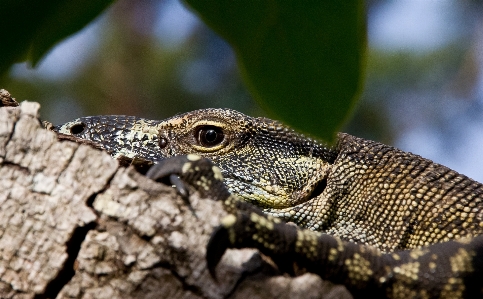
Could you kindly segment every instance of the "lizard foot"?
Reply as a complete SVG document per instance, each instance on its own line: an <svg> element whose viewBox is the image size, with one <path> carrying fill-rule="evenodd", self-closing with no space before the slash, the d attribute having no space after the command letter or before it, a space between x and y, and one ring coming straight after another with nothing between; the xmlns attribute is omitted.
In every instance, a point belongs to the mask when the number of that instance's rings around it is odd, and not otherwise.
<svg viewBox="0 0 483 299"><path fill-rule="evenodd" d="M269 219L265 215L255 212L238 211L223 218L220 225L213 232L208 243L206 256L208 269L212 277L216 280L216 273L215 268L228 248L257 248L261 252L272 259L280 271L294 275L295 273L293 266L295 256L292 251L293 247L297 238L297 227L292 225L288 225L275 219Z"/></svg>
<svg viewBox="0 0 483 299"><path fill-rule="evenodd" d="M157 181L167 178L169 178L170 183L176 187L178 193L187 201L189 194L189 186L191 186L199 192L201 197L208 198L215 200L224 200L231 195L223 183L221 172L209 159L191 154L187 155L176 156L163 160L152 166L146 174L147 177Z"/></svg>
<svg viewBox="0 0 483 299"><path fill-rule="evenodd" d="M182 198L192 213L197 216L189 200L189 187L190 185L200 192L201 197L209 197L215 200L223 200L231 195L223 183L220 170L208 159L195 155L190 155L185 155L172 157L161 161L151 167L146 174L147 177L156 181L161 181L167 178L170 184L174 186L177 192Z"/></svg>

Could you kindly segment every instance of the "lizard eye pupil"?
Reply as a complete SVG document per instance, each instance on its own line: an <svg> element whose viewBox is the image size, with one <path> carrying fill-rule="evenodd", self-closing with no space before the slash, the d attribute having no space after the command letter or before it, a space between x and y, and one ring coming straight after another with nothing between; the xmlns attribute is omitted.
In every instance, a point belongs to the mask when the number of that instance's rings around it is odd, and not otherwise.
<svg viewBox="0 0 483 299"><path fill-rule="evenodd" d="M217 138L217 132L215 130L211 129L209 130L207 130L205 134L205 138L208 143L213 143Z"/></svg>
<svg viewBox="0 0 483 299"><path fill-rule="evenodd" d="M82 123L81 123L73 125L70 129L70 133L75 135L78 134L82 133L86 128L87 127L86 124Z"/></svg>
<svg viewBox="0 0 483 299"><path fill-rule="evenodd" d="M213 126L204 126L199 129L197 135L198 142L202 145L206 147L213 147L223 142L224 138L224 134L221 128Z"/></svg>

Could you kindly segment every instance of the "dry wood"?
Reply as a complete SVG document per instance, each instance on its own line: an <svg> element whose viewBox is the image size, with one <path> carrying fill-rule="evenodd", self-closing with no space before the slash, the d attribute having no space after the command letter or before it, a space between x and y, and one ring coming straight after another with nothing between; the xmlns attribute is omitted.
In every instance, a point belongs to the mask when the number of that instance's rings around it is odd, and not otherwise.
<svg viewBox="0 0 483 299"><path fill-rule="evenodd" d="M190 198L197 215L192 214L172 188L149 180L130 167L124 168L104 152L68 141L59 141L54 133L43 128L38 119L38 103L24 102L18 108L0 108L0 298L250 298L351 298L345 288L322 281L318 276L307 274L295 278L281 275L254 250L228 250L217 270L219 282L213 281L205 267L205 247L211 232L225 213L220 204L211 200L199 199L195 193Z"/></svg>

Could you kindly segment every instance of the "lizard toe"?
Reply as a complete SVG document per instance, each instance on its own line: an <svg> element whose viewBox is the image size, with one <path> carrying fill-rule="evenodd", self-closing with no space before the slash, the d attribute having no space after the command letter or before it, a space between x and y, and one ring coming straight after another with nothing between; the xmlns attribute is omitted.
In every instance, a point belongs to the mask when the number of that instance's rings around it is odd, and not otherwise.
<svg viewBox="0 0 483 299"><path fill-rule="evenodd" d="M219 225L221 226L216 227L213 232L207 245L206 260L208 269L210 274L215 281L217 281L216 272L216 267L220 261L223 256L225 252L230 246L229 234L227 229L223 225Z"/></svg>

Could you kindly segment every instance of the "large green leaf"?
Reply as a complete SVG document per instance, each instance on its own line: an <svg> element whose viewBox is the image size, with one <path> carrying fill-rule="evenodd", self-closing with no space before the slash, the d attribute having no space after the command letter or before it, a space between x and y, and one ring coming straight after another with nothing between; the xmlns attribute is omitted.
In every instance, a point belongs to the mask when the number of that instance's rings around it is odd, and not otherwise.
<svg viewBox="0 0 483 299"><path fill-rule="evenodd" d="M0 0L0 10L2 13L0 31L0 40L2 45L0 48L0 75L4 73L15 62L28 60L33 64L37 63L41 57L57 43L66 37L80 30L102 12L114 0L93 0L89 1L77 0L52 0L48 1L28 0Z"/></svg>
<svg viewBox="0 0 483 299"><path fill-rule="evenodd" d="M281 119L292 126L313 135L332 141L334 133L340 126L352 107L360 86L366 37L364 5L361 1L354 0L348 1L324 0L309 1L291 0L238 0L224 1L202 0L185 0L200 15L203 20L231 44L236 53L244 79L256 100L274 117Z"/></svg>

